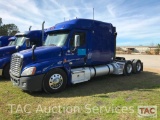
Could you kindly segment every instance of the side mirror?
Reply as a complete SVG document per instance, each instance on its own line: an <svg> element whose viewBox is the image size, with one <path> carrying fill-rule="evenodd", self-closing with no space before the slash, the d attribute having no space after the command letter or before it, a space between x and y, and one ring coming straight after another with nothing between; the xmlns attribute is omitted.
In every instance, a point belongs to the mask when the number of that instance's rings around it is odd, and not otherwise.
<svg viewBox="0 0 160 120"><path fill-rule="evenodd" d="M75 35L74 42L74 46L75 48L79 46L80 46L80 35Z"/></svg>
<svg viewBox="0 0 160 120"><path fill-rule="evenodd" d="M19 46L14 47L16 48L17 52L19 51Z"/></svg>
<svg viewBox="0 0 160 120"><path fill-rule="evenodd" d="M35 50L36 49L36 45L33 45L32 48L32 50Z"/></svg>

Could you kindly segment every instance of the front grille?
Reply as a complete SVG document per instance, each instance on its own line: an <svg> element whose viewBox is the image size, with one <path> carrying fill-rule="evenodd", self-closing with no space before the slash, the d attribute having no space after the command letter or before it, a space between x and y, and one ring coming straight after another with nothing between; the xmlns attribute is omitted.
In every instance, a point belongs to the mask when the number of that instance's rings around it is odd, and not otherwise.
<svg viewBox="0 0 160 120"><path fill-rule="evenodd" d="M21 69L22 62L22 58L16 54L13 54L11 60L10 72L15 76L20 77Z"/></svg>

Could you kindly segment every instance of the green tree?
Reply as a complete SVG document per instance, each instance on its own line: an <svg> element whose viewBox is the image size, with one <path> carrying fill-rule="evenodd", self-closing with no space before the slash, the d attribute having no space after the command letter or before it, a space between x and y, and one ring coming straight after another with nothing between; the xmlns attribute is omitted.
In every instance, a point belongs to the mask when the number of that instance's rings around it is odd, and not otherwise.
<svg viewBox="0 0 160 120"><path fill-rule="evenodd" d="M2 25L2 18L0 18L0 28Z"/></svg>
<svg viewBox="0 0 160 120"><path fill-rule="evenodd" d="M18 27L14 24L2 24L2 18L0 18L0 36L7 36L11 35L12 36L16 34L18 31L19 33L19 31Z"/></svg>
<svg viewBox="0 0 160 120"><path fill-rule="evenodd" d="M158 49L158 50L160 54L160 44L157 45Z"/></svg>
<svg viewBox="0 0 160 120"><path fill-rule="evenodd" d="M155 49L155 54L158 55L159 55L160 51L160 44L157 44L157 49Z"/></svg>

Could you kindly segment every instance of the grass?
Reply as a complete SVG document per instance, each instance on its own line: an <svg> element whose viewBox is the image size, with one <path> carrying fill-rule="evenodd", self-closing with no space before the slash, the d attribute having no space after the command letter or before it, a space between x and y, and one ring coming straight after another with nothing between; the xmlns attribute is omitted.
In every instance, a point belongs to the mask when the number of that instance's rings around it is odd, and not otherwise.
<svg viewBox="0 0 160 120"><path fill-rule="evenodd" d="M32 93L24 92L17 88L13 86L11 82L7 80L0 79L0 118L5 119L10 119L14 120L19 119L42 119L50 120L54 119L62 120L60 119L87 120L101 120L106 119L117 120L128 120L128 119L132 120L139 119L137 116L137 107L141 105L156 105L159 109L160 105L159 101L160 99L160 71L156 71L152 69L146 69L142 73L129 76L113 76L115 75L108 76L104 76L95 78L88 82L75 85L69 87L64 91L60 93L52 94L47 94L43 92L36 92ZM14 104L11 114L11 106L8 104ZM158 118L160 118L160 111L158 111ZM119 113L114 112L116 107ZM122 113L122 111L125 107L125 113ZM29 111L31 113L25 113ZM25 105L26 109L24 110Z"/></svg>
<svg viewBox="0 0 160 120"><path fill-rule="evenodd" d="M0 75L2 75L2 70L0 70Z"/></svg>

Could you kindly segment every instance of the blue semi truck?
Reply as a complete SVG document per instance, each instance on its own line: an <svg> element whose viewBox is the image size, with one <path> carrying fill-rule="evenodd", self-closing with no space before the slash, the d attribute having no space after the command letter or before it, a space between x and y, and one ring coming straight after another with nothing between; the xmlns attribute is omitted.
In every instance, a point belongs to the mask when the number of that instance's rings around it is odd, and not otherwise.
<svg viewBox="0 0 160 120"><path fill-rule="evenodd" d="M8 45L10 41L8 39L12 37L13 36L0 36L0 47L3 47Z"/></svg>
<svg viewBox="0 0 160 120"><path fill-rule="evenodd" d="M16 52L19 51L28 49L32 47L32 45L36 45L38 48L38 46L42 46L46 37L46 34L43 35L44 36L42 40L42 31L43 30L34 30L30 31L27 31L22 33L18 33L15 35L16 39L13 44L14 45L11 45L3 47L0 48L0 68L2 76L8 79L10 79L9 71L11 58L11 55Z"/></svg>
<svg viewBox="0 0 160 120"><path fill-rule="evenodd" d="M84 19L73 19L75 20L66 21L55 25L53 29L47 31L48 36L47 37L44 46L38 47L32 46L32 49L13 54L12 57L10 71L11 80L15 86L17 86L25 91L39 91L43 90L48 93L53 93L58 92L64 90L66 86L70 84L74 84L83 82L88 81L93 77L111 74L122 75L120 74L129 75L132 73L140 73L143 69L143 63L139 60L126 60L122 57L116 57L116 38L117 34L116 29L112 24L94 20Z"/></svg>

